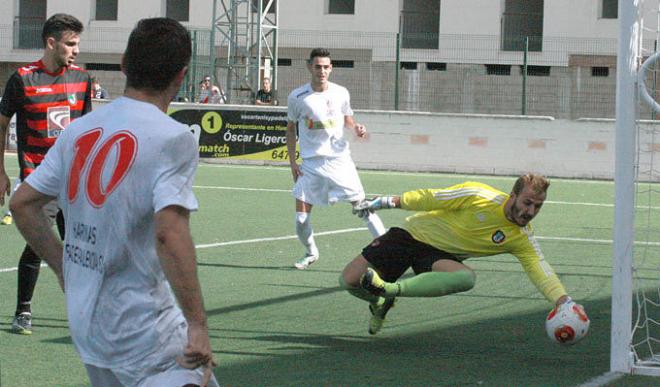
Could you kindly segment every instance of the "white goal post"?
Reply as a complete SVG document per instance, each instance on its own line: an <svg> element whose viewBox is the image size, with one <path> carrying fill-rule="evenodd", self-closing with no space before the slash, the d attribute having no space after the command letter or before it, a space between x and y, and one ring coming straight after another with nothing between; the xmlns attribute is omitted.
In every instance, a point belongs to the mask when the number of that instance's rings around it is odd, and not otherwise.
<svg viewBox="0 0 660 387"><path fill-rule="evenodd" d="M619 33L617 64L616 116L615 206L613 236L612 309L610 372L660 376L660 274L659 243L650 241L654 215L658 215L657 207L653 207L653 199L660 201L658 186L660 165L653 167L655 148L643 155L639 145L641 137L660 135L655 121L640 121L640 98L650 107L653 114L660 113L660 105L649 91L647 85L652 78L653 91L657 83L656 70L660 55L654 53L641 67L643 22L641 0L618 1ZM635 212L646 215L635 219ZM660 32L660 20L656 29Z"/></svg>

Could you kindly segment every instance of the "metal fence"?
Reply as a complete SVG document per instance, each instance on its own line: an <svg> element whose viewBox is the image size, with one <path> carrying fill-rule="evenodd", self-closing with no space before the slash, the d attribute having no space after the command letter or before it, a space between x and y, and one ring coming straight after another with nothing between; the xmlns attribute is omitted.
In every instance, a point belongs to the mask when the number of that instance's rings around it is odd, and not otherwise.
<svg viewBox="0 0 660 387"><path fill-rule="evenodd" d="M546 115L561 118L614 118L616 71L616 39L589 39L558 37L533 38L527 41L520 37L432 34L415 33L414 41L438 41L432 48L401 48L401 42L408 37L393 33L344 31L325 32L281 29L278 34L278 70L274 85L281 105L286 104L286 97L294 88L309 81L310 76L305 65L310 49L320 46L330 48L334 65L331 80L347 87L351 93L353 107L359 109L401 110L456 113L512 114ZM216 34L215 66L210 63L210 29L191 29L195 51L187 81L179 97L194 101L202 76L211 74L217 84L224 85L227 78L227 47L223 47L222 35ZM126 29L89 27L82 35L81 50L90 57L122 53L130 31ZM0 25L0 52L20 48L32 34L16 30L36 28L27 24L23 27ZM226 90L233 103L253 103L252 97L241 84L232 84L232 90ZM647 53L652 53L655 41L643 41ZM8 41L14 43L12 48L6 47ZM523 47L532 47L526 53Z"/></svg>

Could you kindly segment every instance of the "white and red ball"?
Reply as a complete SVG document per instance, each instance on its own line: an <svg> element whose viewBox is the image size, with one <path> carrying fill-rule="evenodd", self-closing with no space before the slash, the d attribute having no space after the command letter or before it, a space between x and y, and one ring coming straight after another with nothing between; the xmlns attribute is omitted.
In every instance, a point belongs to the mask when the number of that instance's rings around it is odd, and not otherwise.
<svg viewBox="0 0 660 387"><path fill-rule="evenodd" d="M550 339L562 345L571 345L576 343L586 336L589 329L590 321L588 317L581 306L573 302L567 302L553 308L547 316L545 323L546 331Z"/></svg>

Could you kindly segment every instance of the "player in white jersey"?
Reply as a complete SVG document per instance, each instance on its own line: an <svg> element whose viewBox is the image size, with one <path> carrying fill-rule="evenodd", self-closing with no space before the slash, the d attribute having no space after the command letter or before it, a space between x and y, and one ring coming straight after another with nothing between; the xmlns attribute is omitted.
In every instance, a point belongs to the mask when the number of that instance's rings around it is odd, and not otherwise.
<svg viewBox="0 0 660 387"><path fill-rule="evenodd" d="M66 293L68 318L73 342L81 357L93 386L165 386L218 385L211 371L214 364L200 286L197 276L195 251L189 227L189 212L197 209L198 203L191 189L198 160L196 141L189 129L166 115L167 107L183 82L191 55L191 36L182 25L171 18L142 19L131 34L122 61L122 68L127 78L124 96L74 122L64 131L39 168L31 174L12 197L10 204L17 226L28 242L48 263L55 272ZM66 220L66 236L63 247L39 209L53 197L57 198Z"/></svg>
<svg viewBox="0 0 660 387"><path fill-rule="evenodd" d="M305 269L319 258L319 253L314 238L310 218L313 205L327 205L342 201L350 202L355 205L366 197L355 166L350 156L349 144L343 136L345 128L353 130L358 137L365 137L367 133L365 126L355 122L350 104L350 95L346 88L328 81L332 68L329 50L317 47L311 51L307 67L311 74L311 82L292 91L288 98L287 148L294 182L293 195L296 200L296 216L295 220L297 236L305 248L305 255L294 264L297 269ZM385 229L379 217L370 212L364 219L371 233L376 237L384 233ZM300 156L303 161L301 166L296 163L296 128L300 147Z"/></svg>

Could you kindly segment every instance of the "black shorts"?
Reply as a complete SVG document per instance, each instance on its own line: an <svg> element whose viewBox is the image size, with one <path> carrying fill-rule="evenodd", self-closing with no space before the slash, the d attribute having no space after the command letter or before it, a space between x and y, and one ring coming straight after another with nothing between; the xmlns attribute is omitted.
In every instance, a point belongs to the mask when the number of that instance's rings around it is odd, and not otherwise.
<svg viewBox="0 0 660 387"><path fill-rule="evenodd" d="M408 268L412 268L416 274L432 271L432 264L441 259L446 259L461 262L459 258L447 252L438 249L415 239L404 229L394 227L389 229L386 233L376 239L362 250L362 255L379 273L384 280L388 282L395 282Z"/></svg>

